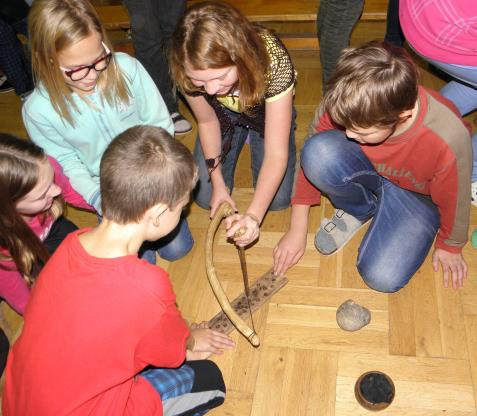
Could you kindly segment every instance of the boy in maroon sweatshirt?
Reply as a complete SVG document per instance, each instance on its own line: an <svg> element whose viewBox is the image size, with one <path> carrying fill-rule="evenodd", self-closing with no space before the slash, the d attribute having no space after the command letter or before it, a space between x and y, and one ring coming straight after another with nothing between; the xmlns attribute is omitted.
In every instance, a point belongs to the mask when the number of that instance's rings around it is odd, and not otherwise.
<svg viewBox="0 0 477 416"><path fill-rule="evenodd" d="M467 273L467 265L461 253L467 239L470 205L469 195L472 161L470 134L453 105L441 96L418 85L418 73L415 65L404 50L372 42L360 47L343 51L335 72L327 86L327 92L314 120L312 135L305 143L301 156L301 169L295 185L290 228L274 249L274 269L277 274L283 273L300 259L305 251L309 206L320 203L321 192L326 194L336 209L332 219L324 219L315 237L315 246L324 255L331 255L344 246L360 228L371 219L371 224L359 248L357 267L366 284L377 291L396 292L406 284L423 263L437 234L432 260L435 271L442 265L446 288L451 277L454 288L460 288Z"/></svg>

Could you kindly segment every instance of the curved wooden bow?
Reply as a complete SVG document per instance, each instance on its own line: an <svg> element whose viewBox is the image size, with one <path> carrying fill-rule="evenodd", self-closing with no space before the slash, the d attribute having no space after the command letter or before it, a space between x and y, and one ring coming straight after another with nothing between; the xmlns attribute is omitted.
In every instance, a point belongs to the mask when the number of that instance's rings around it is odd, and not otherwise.
<svg viewBox="0 0 477 416"><path fill-rule="evenodd" d="M214 264L213 263L213 243L215 234L223 218L232 215L234 212L232 208L227 202L223 202L220 206L209 225L207 232L205 252L206 262L206 269L209 282L216 297L222 309L233 324L241 334L247 338L252 345L256 347L259 346L260 342L258 335L248 326L234 310L221 285L218 280Z"/></svg>

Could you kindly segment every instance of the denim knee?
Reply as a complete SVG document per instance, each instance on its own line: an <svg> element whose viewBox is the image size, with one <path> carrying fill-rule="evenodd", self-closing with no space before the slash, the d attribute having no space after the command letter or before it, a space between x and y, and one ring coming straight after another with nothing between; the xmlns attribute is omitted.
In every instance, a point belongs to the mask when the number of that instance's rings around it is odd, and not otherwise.
<svg viewBox="0 0 477 416"><path fill-rule="evenodd" d="M176 230L175 230L169 235L158 241L159 246L158 251L161 258L168 261L174 261L180 259L190 252L194 244L194 241L189 229L186 219L181 219L181 220Z"/></svg>
<svg viewBox="0 0 477 416"><path fill-rule="evenodd" d="M274 211L278 211L283 210L289 207L291 203L291 196L293 188L294 182L295 162L288 165L287 170L278 190L273 199L269 207L269 210Z"/></svg>
<svg viewBox="0 0 477 416"><path fill-rule="evenodd" d="M368 261L361 259L357 264L357 269L367 286L374 290L385 293L393 293L398 291L407 284L412 276L400 276L398 270L388 268L384 268L372 260Z"/></svg>
<svg viewBox="0 0 477 416"><path fill-rule="evenodd" d="M160 257L165 260L172 262L180 259L188 254L191 250L194 244L193 238L191 236L190 240L184 241L174 241L158 250Z"/></svg>
<svg viewBox="0 0 477 416"><path fill-rule="evenodd" d="M194 202L199 206L204 209L209 209L210 207L210 197L204 196L204 195L200 193L196 193L195 195L194 193Z"/></svg>
<svg viewBox="0 0 477 416"><path fill-rule="evenodd" d="M301 154L301 165L307 178L319 189L321 184L326 184L334 183L333 177L337 166L342 163L341 160L343 144L343 139L346 140L343 132L334 130L316 134L305 142Z"/></svg>
<svg viewBox="0 0 477 416"><path fill-rule="evenodd" d="M269 207L270 212L271 211L278 211L283 210L289 207L291 203L291 196L290 194L286 194L286 192L281 192L283 193L278 193L272 201Z"/></svg>
<svg viewBox="0 0 477 416"><path fill-rule="evenodd" d="M194 188L193 194L194 202L202 208L205 209L209 209L210 207L211 191L210 185L209 187L208 184L203 185L203 181L204 180L200 179L197 184L195 190Z"/></svg>

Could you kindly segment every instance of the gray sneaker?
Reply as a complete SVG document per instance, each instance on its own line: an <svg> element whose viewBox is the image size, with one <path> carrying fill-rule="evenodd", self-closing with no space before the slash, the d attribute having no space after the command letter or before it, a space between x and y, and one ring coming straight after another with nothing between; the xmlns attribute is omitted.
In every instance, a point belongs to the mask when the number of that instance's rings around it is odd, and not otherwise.
<svg viewBox="0 0 477 416"><path fill-rule="evenodd" d="M320 253L324 255L329 255L334 253L343 247L367 221L363 223L351 215L339 209L336 209L331 220L327 219L328 218L323 219L320 228L315 237L315 246Z"/></svg>
<svg viewBox="0 0 477 416"><path fill-rule="evenodd" d="M185 119L180 113L176 112L175 112L170 115L174 124L174 127L175 135L182 135L187 133L191 131L192 130L192 126L190 122Z"/></svg>
<svg viewBox="0 0 477 416"><path fill-rule="evenodd" d="M7 93L13 91L14 91L14 89L12 85L10 83L5 75L0 75L0 93Z"/></svg>

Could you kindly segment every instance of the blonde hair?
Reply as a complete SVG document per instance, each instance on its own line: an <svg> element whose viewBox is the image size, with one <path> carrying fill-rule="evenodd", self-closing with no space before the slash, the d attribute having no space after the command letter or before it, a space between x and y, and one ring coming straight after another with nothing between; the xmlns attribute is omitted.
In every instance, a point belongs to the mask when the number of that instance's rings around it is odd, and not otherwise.
<svg viewBox="0 0 477 416"><path fill-rule="evenodd" d="M334 122L347 128L367 128L375 126L385 127L395 125L399 120L400 113L413 108L418 96L418 70L411 58L404 49L391 46L374 40L357 48L346 48L341 54L336 68L328 82L323 102L324 109L328 112Z"/></svg>
<svg viewBox="0 0 477 416"><path fill-rule="evenodd" d="M170 50L170 66L172 75L179 89L186 93L205 92L200 88L194 86L186 74L186 66L195 70L216 69L231 66L237 66L238 82L237 86L240 90L239 107L244 112L263 100L267 86L267 74L269 70L270 60L265 45L264 36L269 33L265 29L250 23L242 13L230 5L218 2L203 2L191 6L180 21L174 33Z"/></svg>
<svg viewBox="0 0 477 416"><path fill-rule="evenodd" d="M49 257L48 251L40 240L16 210L16 203L33 189L39 180L39 163L48 161L42 149L31 142L6 134L0 134L0 192L2 199L0 206L0 248L8 251L7 255L0 253L0 261L9 260L14 262L17 269L24 277L27 283L31 284L33 277L33 271L34 265L46 262ZM44 221L48 218L56 219L63 214L63 201L62 197L56 197L50 209L41 216L40 221ZM0 268L7 269L4 265L0 264Z"/></svg>
<svg viewBox="0 0 477 416"><path fill-rule="evenodd" d="M32 63L35 82L42 84L48 93L53 107L58 114L74 127L74 121L68 106L78 110L72 98L72 91L66 83L59 67L58 54L62 51L96 32L100 35L105 45L113 52L112 46L93 6L86 0L35 0L29 14L29 30L32 53ZM108 68L99 76L97 86L101 95L111 105L128 104L130 94L124 78L114 58L114 53Z"/></svg>

